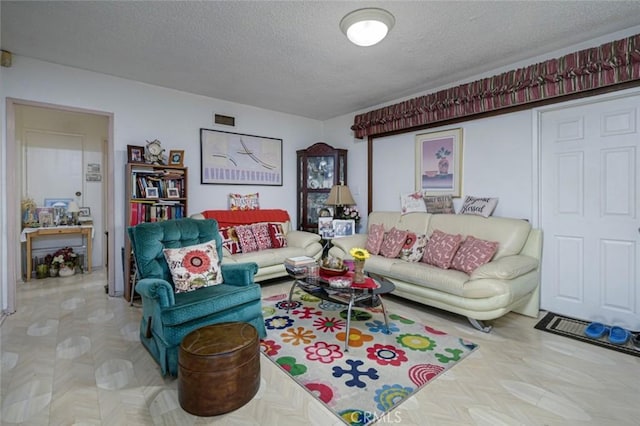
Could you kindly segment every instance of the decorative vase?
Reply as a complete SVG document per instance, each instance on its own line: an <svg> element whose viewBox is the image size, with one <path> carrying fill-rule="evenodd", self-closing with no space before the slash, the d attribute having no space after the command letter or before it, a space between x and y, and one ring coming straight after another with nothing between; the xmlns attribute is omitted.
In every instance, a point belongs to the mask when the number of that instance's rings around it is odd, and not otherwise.
<svg viewBox="0 0 640 426"><path fill-rule="evenodd" d="M365 282L365 278L364 271L365 260L354 260L354 271L353 282L356 283L363 283Z"/></svg>
<svg viewBox="0 0 640 426"><path fill-rule="evenodd" d="M36 277L37 279L41 279L45 278L49 276L49 266L46 264L40 264L36 266Z"/></svg>
<svg viewBox="0 0 640 426"><path fill-rule="evenodd" d="M67 277L71 276L75 274L75 269L74 267L70 267L66 265L62 265L58 273L60 277Z"/></svg>
<svg viewBox="0 0 640 426"><path fill-rule="evenodd" d="M59 269L52 266L52 267L49 268L49 276L52 277L57 277L58 275Z"/></svg>
<svg viewBox="0 0 640 426"><path fill-rule="evenodd" d="M438 163L439 174L444 175L448 174L449 162L447 159L448 158L441 158Z"/></svg>

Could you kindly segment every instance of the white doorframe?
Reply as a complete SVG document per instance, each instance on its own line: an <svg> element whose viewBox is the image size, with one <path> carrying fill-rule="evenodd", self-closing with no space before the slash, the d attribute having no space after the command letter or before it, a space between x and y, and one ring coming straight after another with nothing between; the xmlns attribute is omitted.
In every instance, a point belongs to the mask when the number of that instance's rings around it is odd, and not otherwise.
<svg viewBox="0 0 640 426"><path fill-rule="evenodd" d="M108 122L107 151L106 156L107 160L105 177L107 206L115 205L114 170L113 113L12 98L6 98L6 123L7 131L6 164L6 175L9 182L11 177L16 184L20 178L16 172L15 164L17 158L15 128L15 106L20 105L54 109L66 111L98 115L107 118ZM16 285L21 274L20 257L16 254L21 253L20 233L21 229L21 204L19 190L19 185L7 184L7 228L8 232L7 271L8 286L7 291L7 313L13 313L16 309ZM111 297L115 295L115 214L111 209L106 209L106 227L108 234L108 293ZM17 245L12 248L12 242Z"/></svg>

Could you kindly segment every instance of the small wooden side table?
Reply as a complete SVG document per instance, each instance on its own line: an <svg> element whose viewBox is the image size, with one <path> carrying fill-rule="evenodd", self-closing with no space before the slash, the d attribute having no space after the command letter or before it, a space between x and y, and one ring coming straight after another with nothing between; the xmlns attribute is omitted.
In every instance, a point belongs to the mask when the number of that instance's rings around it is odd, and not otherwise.
<svg viewBox="0 0 640 426"><path fill-rule="evenodd" d="M32 274L32 240L39 237L51 235L69 235L78 234L86 238L87 243L86 245L87 249L86 253L87 265L87 271L91 273L92 267L92 242L93 226L58 226L56 227L30 228L26 228L22 231L21 240L26 243L26 281L30 281Z"/></svg>

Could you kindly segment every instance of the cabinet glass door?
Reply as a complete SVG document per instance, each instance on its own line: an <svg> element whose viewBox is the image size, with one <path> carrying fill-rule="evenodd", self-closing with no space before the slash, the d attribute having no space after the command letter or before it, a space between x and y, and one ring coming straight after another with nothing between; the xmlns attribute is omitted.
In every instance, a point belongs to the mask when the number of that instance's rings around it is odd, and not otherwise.
<svg viewBox="0 0 640 426"><path fill-rule="evenodd" d="M307 189L329 189L333 186L335 170L334 156L318 156L316 157L309 157L307 164L307 176L308 174L307 185Z"/></svg>

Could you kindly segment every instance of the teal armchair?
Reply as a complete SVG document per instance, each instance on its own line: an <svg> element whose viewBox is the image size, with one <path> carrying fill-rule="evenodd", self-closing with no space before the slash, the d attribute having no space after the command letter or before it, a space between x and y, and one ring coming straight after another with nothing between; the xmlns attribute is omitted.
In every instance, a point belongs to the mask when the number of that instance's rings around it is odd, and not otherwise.
<svg viewBox="0 0 640 426"><path fill-rule="evenodd" d="M246 322L253 325L262 339L266 336L261 303L261 289L253 280L258 267L255 263L228 264L220 265L224 283L185 293L175 293L171 274L163 253L163 248L176 248L193 245L215 240L219 259L222 259L221 239L216 221L184 218L152 223L143 223L128 229L137 267L138 279L135 289L142 298L142 317L140 325L140 336L141 342L160 366L162 374L176 376L178 368L178 348L183 338L190 332L203 326L225 322Z"/></svg>

